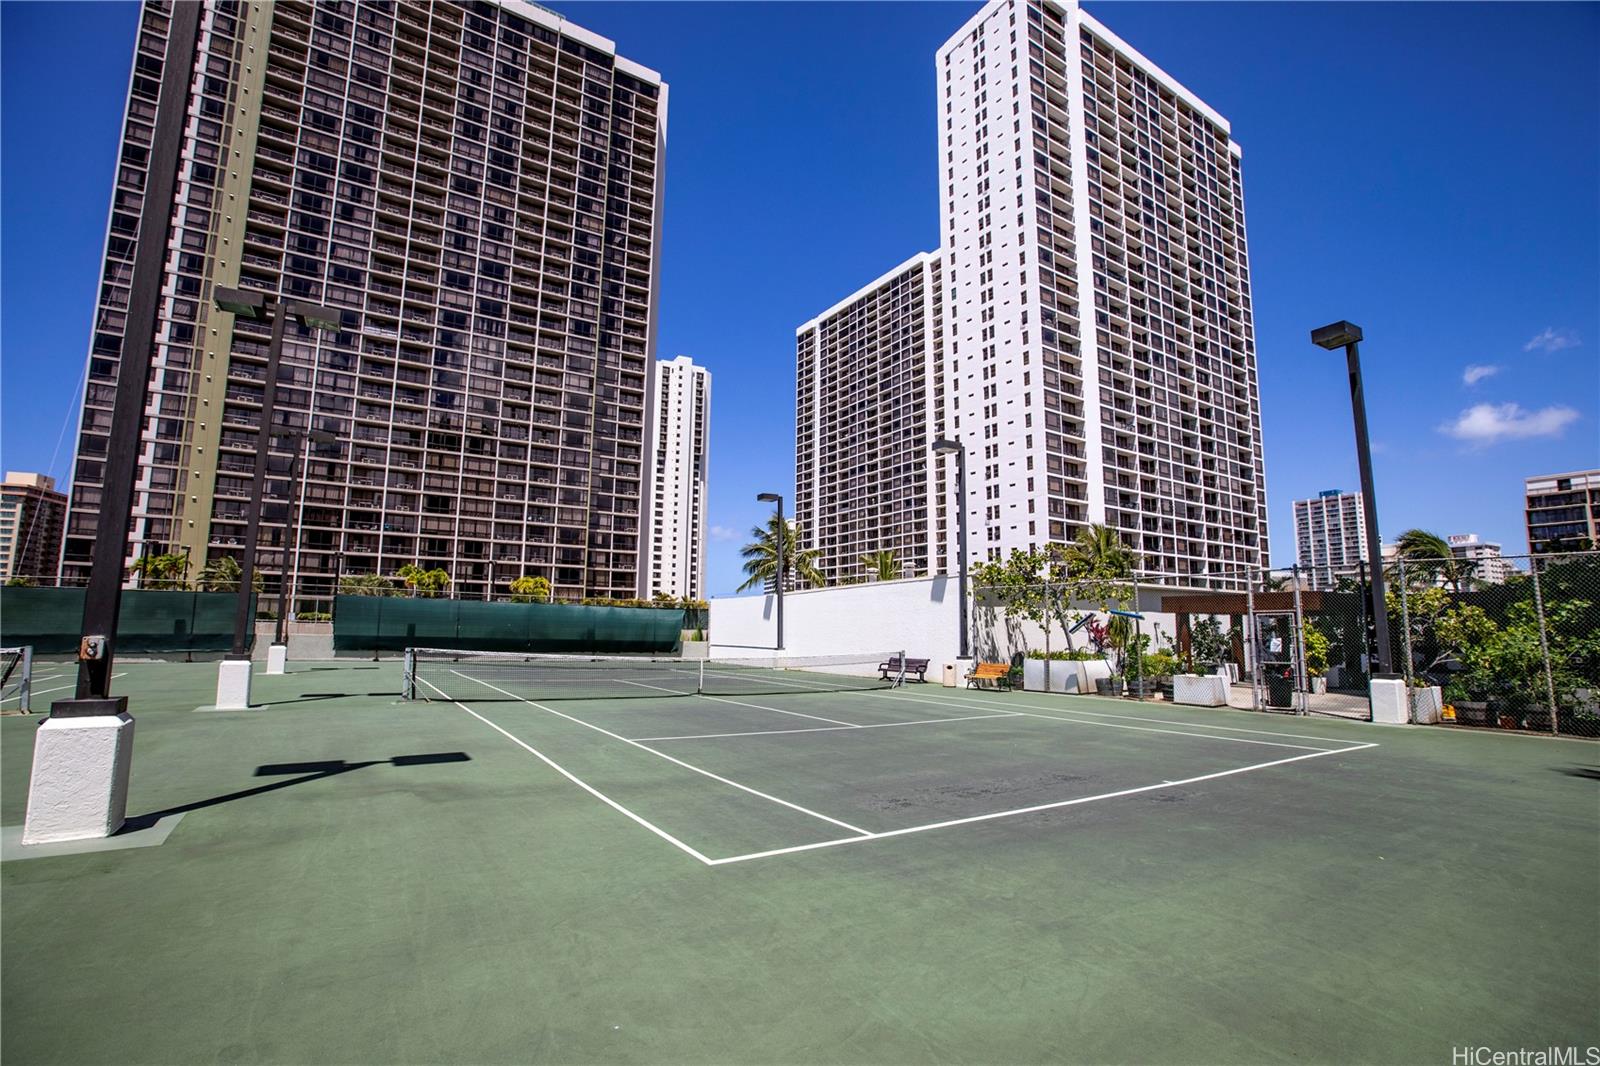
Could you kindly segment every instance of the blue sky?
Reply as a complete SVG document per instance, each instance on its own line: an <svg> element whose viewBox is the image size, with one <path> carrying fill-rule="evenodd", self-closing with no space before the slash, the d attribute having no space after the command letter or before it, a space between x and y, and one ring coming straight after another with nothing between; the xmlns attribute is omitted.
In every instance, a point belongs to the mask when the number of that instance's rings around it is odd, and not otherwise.
<svg viewBox="0 0 1600 1066"><path fill-rule="evenodd" d="M1600 5L1586 4L1097 4L1088 9L1230 119L1243 151L1275 563L1293 561L1291 500L1357 482L1342 357L1309 346L1308 329L1344 317L1361 324L1382 528L1389 536L1409 526L1480 534L1522 551L1521 479L1529 474L1600 465ZM549 5L618 42L619 52L661 71L671 84L659 355L689 354L714 372L708 588L719 595L739 584L737 545L764 513L754 494L793 487L793 327L915 252L937 245L933 52L978 6L972 3L555 3ZM0 461L9 469L69 471L73 430L55 452L65 418L75 418L137 12L133 4L4 3L0 11Z"/></svg>

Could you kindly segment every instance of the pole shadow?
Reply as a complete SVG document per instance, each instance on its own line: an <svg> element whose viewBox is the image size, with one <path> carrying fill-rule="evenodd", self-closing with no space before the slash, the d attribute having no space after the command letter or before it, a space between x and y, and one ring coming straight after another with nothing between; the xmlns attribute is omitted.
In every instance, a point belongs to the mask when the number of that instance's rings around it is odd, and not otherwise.
<svg viewBox="0 0 1600 1066"><path fill-rule="evenodd" d="M289 779L173 807L159 811L128 818L116 835L148 829L164 818L264 794L299 785L327 779L376 765L403 767L472 761L464 751L395 756L388 759L348 762L343 760L299 763L267 764L257 767L255 777L298 775Z"/></svg>

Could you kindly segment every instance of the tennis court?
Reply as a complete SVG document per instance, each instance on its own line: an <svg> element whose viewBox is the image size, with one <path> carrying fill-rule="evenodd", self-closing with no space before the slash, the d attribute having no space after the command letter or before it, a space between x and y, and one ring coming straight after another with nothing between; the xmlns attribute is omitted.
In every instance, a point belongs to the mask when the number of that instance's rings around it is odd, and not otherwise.
<svg viewBox="0 0 1600 1066"><path fill-rule="evenodd" d="M875 665L895 663L892 653L847 660L662 661L438 652L435 659L415 658L415 697L459 708L665 842L711 867L852 844L885 845L896 838L1120 800L1270 770L1291 775L1310 759L1350 757L1377 744L1234 725L1196 724L1147 713L1014 705L992 693L904 683L901 673Z"/></svg>
<svg viewBox="0 0 1600 1066"><path fill-rule="evenodd" d="M258 710L196 714L215 692L214 663L118 663L138 723L129 817L171 829L159 846L4 862L4 1056L19 1062L1249 1062L1448 1061L1453 1047L1593 1046L1600 995L1600 747L1581 741L1287 718L1046 694L973 692L800 670L706 681L610 670L563 683L500 664L432 662L415 673L426 699L406 700L403 665L342 660L257 679ZM21 824L35 716L0 717L0 803L5 827Z"/></svg>

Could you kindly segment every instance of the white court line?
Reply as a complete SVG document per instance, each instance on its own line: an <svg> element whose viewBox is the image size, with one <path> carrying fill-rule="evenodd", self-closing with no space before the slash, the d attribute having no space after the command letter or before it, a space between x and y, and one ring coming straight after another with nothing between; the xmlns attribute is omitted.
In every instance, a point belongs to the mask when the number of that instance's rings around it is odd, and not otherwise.
<svg viewBox="0 0 1600 1066"><path fill-rule="evenodd" d="M40 690L30 690L30 699L35 696L42 695L74 688L77 686L75 681L71 684ZM121 677L126 676L126 671L112 674L108 680L114 680Z"/></svg>
<svg viewBox="0 0 1600 1066"><path fill-rule="evenodd" d="M1302 745L1168 729L1164 729L1074 718L1064 718L1052 715L1026 711L1013 711L1014 714L1058 722L1177 735L1217 741L1277 747L1320 752L1328 752L1345 749L1331 749ZM934 704L956 702L969 706L993 706L985 701L962 700L958 697L949 697L938 701L906 696L895 696L884 693L869 692L868 695L895 700L905 700Z"/></svg>
<svg viewBox="0 0 1600 1066"><path fill-rule="evenodd" d="M685 693L677 690L635 681L617 678L624 683L677 695L695 695L701 698L725 703L820 721L847 728L860 728L853 723L842 722L838 720L734 700L723 697L710 696L702 693Z"/></svg>
<svg viewBox="0 0 1600 1066"><path fill-rule="evenodd" d="M792 681L768 676L764 674L760 677L763 683L783 685L806 691L813 691L820 689L826 691L853 691L860 690L851 686L826 684L818 681ZM727 673L708 669L705 673L710 676L736 680L748 680L747 675ZM837 676L860 676L872 680L882 680L872 678L868 675L833 675Z"/></svg>
<svg viewBox="0 0 1600 1066"><path fill-rule="evenodd" d="M708 865L716 866L872 840L877 840L1078 805L1193 784L1315 758L1378 746L1369 743L1335 750L1321 750L1268 762L1152 785L980 815L870 834L861 837L843 838L710 860Z"/></svg>
<svg viewBox="0 0 1600 1066"><path fill-rule="evenodd" d="M876 729L905 726L913 726L1019 716L1011 712L936 719L922 719L911 721L873 724L857 726L816 727L797 729L756 731L710 734L668 736L639 738L635 740L654 742L659 741L705 739L762 735L772 735L832 731L841 731L849 729Z"/></svg>
<svg viewBox="0 0 1600 1066"><path fill-rule="evenodd" d="M545 763L563 776L612 808L706 865L711 865L713 861L701 853L586 783L539 751L459 701L449 700L455 705L492 728ZM432 688L442 697L448 699L444 692L425 678L417 679Z"/></svg>
<svg viewBox="0 0 1600 1066"><path fill-rule="evenodd" d="M623 742L680 766L732 787L837 826L865 835L871 835L869 831L755 789L688 763L667 754L648 747L643 744L564 713L523 698L480 679L472 678L457 671L451 672L524 703Z"/></svg>
<svg viewBox="0 0 1600 1066"><path fill-rule="evenodd" d="M1299 739L1314 739L1325 742L1343 744L1356 743L1337 738L1290 733L1273 730L1265 730L1201 723L1173 722L1169 720L1153 719L1140 716L1083 710L1073 707L1060 709L1068 713L1155 723L1176 726L1185 725L1213 729ZM1205 709L1220 710L1229 710L1225 707ZM1027 706L1039 708L1041 705L1030 704ZM979 701L967 701L975 703Z"/></svg>

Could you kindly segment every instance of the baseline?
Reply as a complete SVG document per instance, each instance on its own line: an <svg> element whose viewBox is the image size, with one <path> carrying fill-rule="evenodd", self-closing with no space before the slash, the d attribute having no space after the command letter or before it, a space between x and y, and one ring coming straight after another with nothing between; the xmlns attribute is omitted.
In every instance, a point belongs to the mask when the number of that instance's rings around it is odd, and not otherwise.
<svg viewBox="0 0 1600 1066"><path fill-rule="evenodd" d="M1184 736L1207 740L1277 747L1326 753L1346 749L1342 748L1322 748L1313 746L1192 732L1183 730L1165 729L1072 718L1068 718L1028 711L1011 711L1016 715L1067 723ZM971 706L990 705L981 702L952 697L939 701L907 696L893 696L881 693L865 693L870 695L893 700L907 700L932 704L956 702Z"/></svg>

